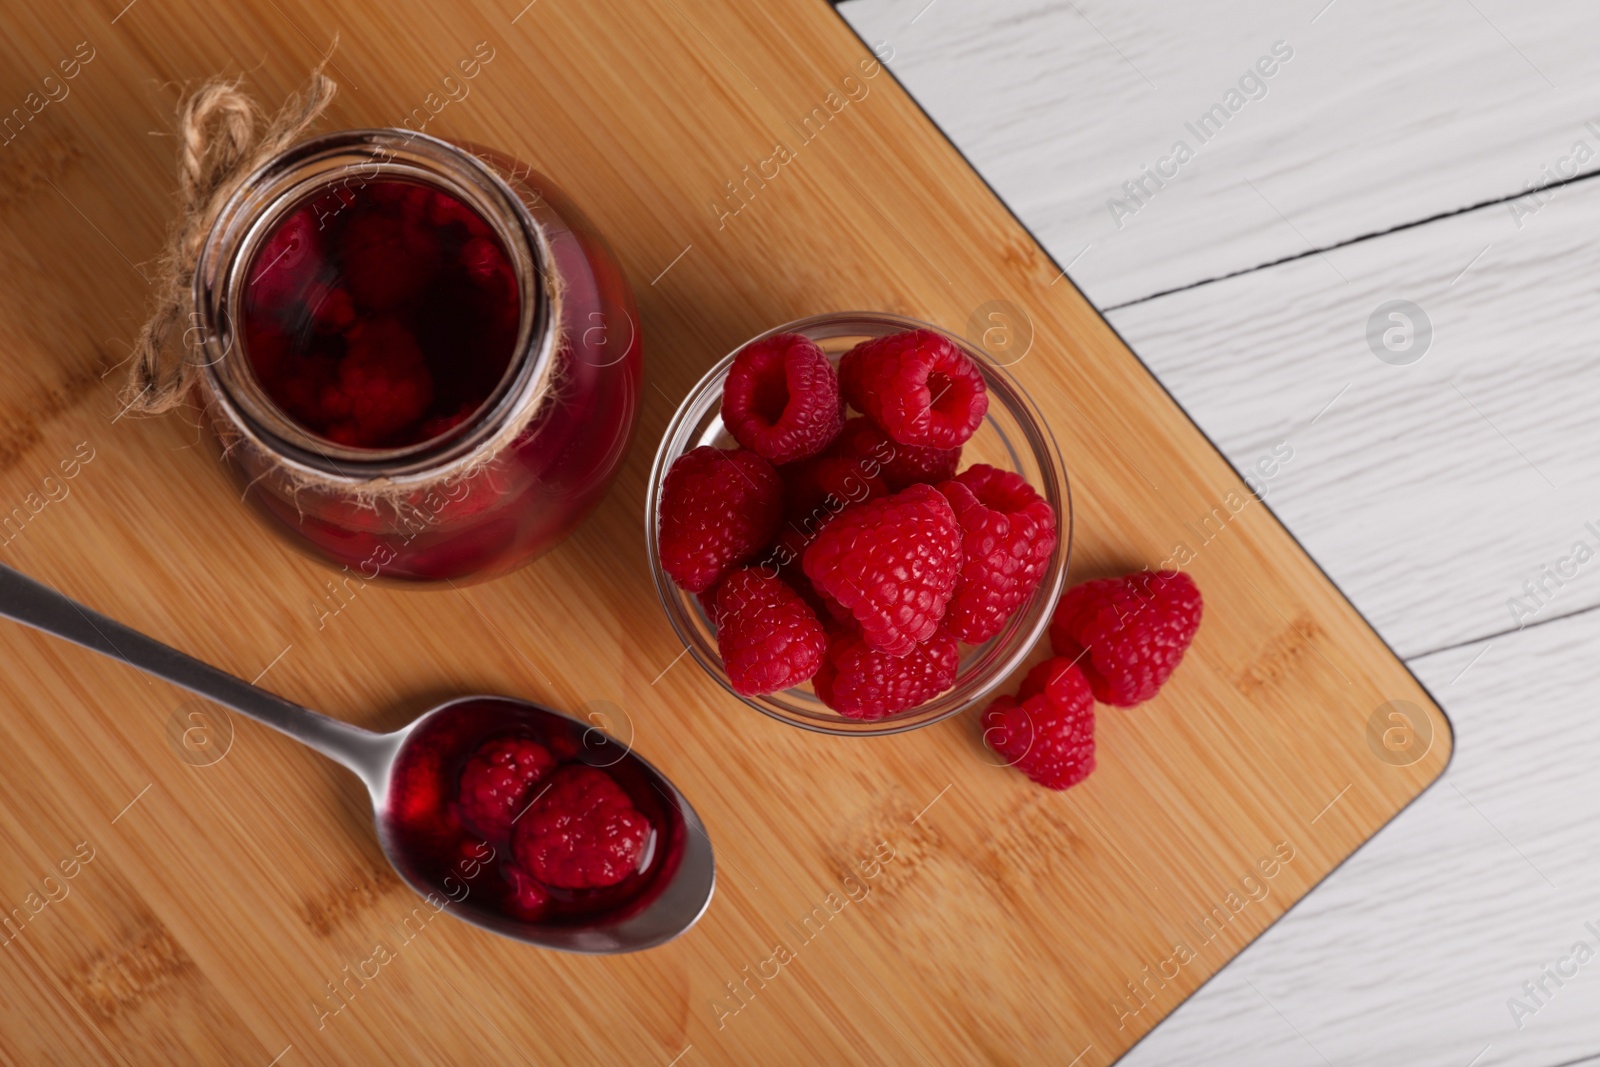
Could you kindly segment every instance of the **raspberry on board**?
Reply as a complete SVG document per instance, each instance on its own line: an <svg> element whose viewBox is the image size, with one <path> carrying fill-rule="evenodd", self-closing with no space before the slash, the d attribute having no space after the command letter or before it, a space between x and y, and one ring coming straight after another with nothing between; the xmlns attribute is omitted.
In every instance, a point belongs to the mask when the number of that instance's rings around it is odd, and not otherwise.
<svg viewBox="0 0 1600 1067"><path fill-rule="evenodd" d="M782 579L753 566L732 572L718 585L716 620L719 649L729 681L736 693L751 696L780 691L803 683L817 673L826 645L826 635L813 609Z"/></svg>
<svg viewBox="0 0 1600 1067"><path fill-rule="evenodd" d="M824 704L848 718L875 720L923 704L953 686L959 667L959 649L956 640L942 629L902 658L874 650L857 630L851 629L838 632L829 643L827 654L814 680L815 691Z"/></svg>
<svg viewBox="0 0 1600 1067"><path fill-rule="evenodd" d="M836 370L816 343L798 334L781 334L746 346L735 356L724 383L721 414L725 428L743 445L775 464L791 463L823 452L838 433L842 423L842 407Z"/></svg>
<svg viewBox="0 0 1600 1067"><path fill-rule="evenodd" d="M1086 680L1074 662L1064 657L1054 656L1035 665L1025 677L1016 697L1019 702L1042 693L1054 702L1065 702L1077 699L1076 695L1079 688L1086 685Z"/></svg>
<svg viewBox="0 0 1600 1067"><path fill-rule="evenodd" d="M701 446L676 459L663 481L659 510L658 549L663 570L683 589L697 593L709 588L724 574L762 549L776 533L782 512L782 481L769 463L751 451Z"/></svg>
<svg viewBox="0 0 1600 1067"><path fill-rule="evenodd" d="M990 748L1036 783L1060 791L1085 780L1095 769L1094 700L1087 680L1071 661L1052 659L1033 669L1017 697L1000 696L989 705L982 718L983 739Z"/></svg>
<svg viewBox="0 0 1600 1067"><path fill-rule="evenodd" d="M898 492L912 484L936 484L954 477L959 465L962 447L940 448L900 444L893 441L866 415L858 415L848 420L826 455L846 457L857 461L864 473L880 476L890 492Z"/></svg>
<svg viewBox="0 0 1600 1067"><path fill-rule="evenodd" d="M948 339L932 331L919 328L864 342L844 354L839 367L840 383L848 403L868 416L898 444L949 449L963 445L977 429L987 411L987 389L980 370L966 354Z"/></svg>
<svg viewBox="0 0 1600 1067"><path fill-rule="evenodd" d="M1050 628L1051 645L1057 654L1078 662L1099 702L1127 708L1152 698L1179 665L1200 624L1204 604L1199 589L1185 572L1171 571L1142 571L1121 577L1089 581L1069 589L1058 604Z"/></svg>
<svg viewBox="0 0 1600 1067"><path fill-rule="evenodd" d="M821 530L803 555L803 569L816 587L850 611L869 646L894 656L904 656L933 635L945 613L962 562L961 529L947 500L933 487L918 484L892 496L847 507Z"/></svg>
<svg viewBox="0 0 1600 1067"><path fill-rule="evenodd" d="M998 634L1012 614L1028 600L1045 574L1056 543L1055 515L1052 508L1019 474L978 463L952 480L939 484L939 490L949 501L963 532L963 563L945 618L945 626L961 641L978 644Z"/></svg>
<svg viewBox="0 0 1600 1067"><path fill-rule="evenodd" d="M466 762L461 775L458 792L458 813L464 827L492 843L502 844L509 839L513 822L531 800L534 785L543 779L556 765L556 760L544 746L526 738L510 737L490 741L479 747Z"/></svg>
<svg viewBox="0 0 1600 1067"><path fill-rule="evenodd" d="M636 809L627 795L605 771L584 765L567 765L555 772L543 794L516 824L513 847L517 864L545 886L572 889L597 888L620 883L636 870L651 829L649 821Z"/></svg>

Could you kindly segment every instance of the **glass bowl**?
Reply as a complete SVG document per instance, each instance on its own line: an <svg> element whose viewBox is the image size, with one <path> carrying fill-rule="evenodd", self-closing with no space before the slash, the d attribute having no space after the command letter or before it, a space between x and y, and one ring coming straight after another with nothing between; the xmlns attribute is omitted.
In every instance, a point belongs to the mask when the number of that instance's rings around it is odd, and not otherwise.
<svg viewBox="0 0 1600 1067"><path fill-rule="evenodd" d="M689 393L665 431L652 468L646 505L646 534L650 565L662 607L693 659L735 697L751 707L788 724L825 733L860 736L896 733L936 723L984 701L1026 658L1046 628L1064 582L1071 537L1070 495L1065 471L1054 439L1035 405L1012 376L981 349L939 328L913 319L871 312L841 312L810 317L774 328L747 342L716 364ZM916 328L938 332L962 349L980 369L988 387L989 407L984 422L964 447L960 470L979 462L1019 473L1052 505L1058 520L1058 539L1046 572L1030 600L1009 619L999 634L980 645L962 645L959 671L953 688L924 704L876 720L853 719L831 710L817 698L809 685L751 698L735 692L729 683L718 651L715 631L696 595L678 588L663 570L659 556L657 515L662 481L673 462L698 446L740 447L722 425L720 409L723 384L735 354L747 345L781 333L797 333L812 339L836 363L845 352L864 341Z"/></svg>

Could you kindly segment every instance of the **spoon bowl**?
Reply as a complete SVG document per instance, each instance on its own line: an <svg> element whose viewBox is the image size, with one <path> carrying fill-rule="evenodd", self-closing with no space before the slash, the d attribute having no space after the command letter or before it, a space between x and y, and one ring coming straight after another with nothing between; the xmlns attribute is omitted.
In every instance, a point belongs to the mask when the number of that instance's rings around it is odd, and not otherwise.
<svg viewBox="0 0 1600 1067"><path fill-rule="evenodd" d="M471 696L438 705L395 735L399 747L371 787L379 840L396 871L435 908L447 907L459 918L505 936L573 953L605 954L635 951L664 943L688 928L708 906L716 880L709 838L691 806L656 768L598 728L540 705L501 697ZM617 885L598 889L550 890L550 901L535 919L517 918L506 841L488 841L465 830L450 808L449 798L466 759L483 744L506 736L532 739L566 762L601 769L617 783L652 826L637 869Z"/></svg>
<svg viewBox="0 0 1600 1067"><path fill-rule="evenodd" d="M538 704L503 697L471 696L444 702L396 732L379 734L321 715L229 675L119 623L10 568L0 565L0 615L127 663L253 718L328 756L357 775L370 790L378 839L393 868L436 913L444 911L498 934L549 949L588 954L616 954L656 947L689 929L707 909L715 886L715 860L705 828L691 805L660 770L596 727ZM455 797L464 764L485 743L506 738L523 738L542 745L561 765L594 768L608 776L650 826L635 868L614 885L579 890L538 884L512 860L510 837L490 841L462 826ZM542 791L515 818L528 815ZM533 907L527 903L529 892L542 899Z"/></svg>

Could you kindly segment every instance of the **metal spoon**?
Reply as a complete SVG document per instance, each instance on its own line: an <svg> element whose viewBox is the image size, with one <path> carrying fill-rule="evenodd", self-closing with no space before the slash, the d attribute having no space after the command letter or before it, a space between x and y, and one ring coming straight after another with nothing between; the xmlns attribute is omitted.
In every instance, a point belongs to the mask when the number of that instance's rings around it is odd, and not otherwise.
<svg viewBox="0 0 1600 1067"><path fill-rule="evenodd" d="M709 839L693 807L657 769L593 726L539 705L497 697L466 697L440 704L397 732L379 734L341 722L287 701L139 633L10 568L0 565L0 615L130 664L261 722L312 748L355 773L370 790L379 841L395 870L433 907L503 935L548 948L590 954L628 953L662 944L691 927L708 907L715 884L715 863ZM497 851L486 841L449 855L441 853L441 837L426 808L447 805L454 765L450 757L463 743L508 733L531 734L565 746L570 758L605 769L626 788L654 826L631 898L609 902L601 890L598 904L532 922L507 913L495 900L507 893L505 879L496 871ZM649 812L651 792L660 800Z"/></svg>

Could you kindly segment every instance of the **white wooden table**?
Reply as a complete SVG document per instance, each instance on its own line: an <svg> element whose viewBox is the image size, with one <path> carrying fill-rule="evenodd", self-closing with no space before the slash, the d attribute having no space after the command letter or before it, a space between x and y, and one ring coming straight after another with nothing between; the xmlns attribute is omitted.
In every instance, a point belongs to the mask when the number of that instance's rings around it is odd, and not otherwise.
<svg viewBox="0 0 1600 1067"><path fill-rule="evenodd" d="M1441 702L1456 728L1456 757L1442 780L1133 1051L1124 1063L1486 1067L1600 1062L1600 656L1600 350L1593 325L1600 298L1600 181L1600 33L1600 8L1575 1L1533 5L1503 0L1199 0L847 0L838 9L869 43L886 42L889 66L1243 474L1278 448L1293 452L1264 486L1269 504Z"/></svg>

